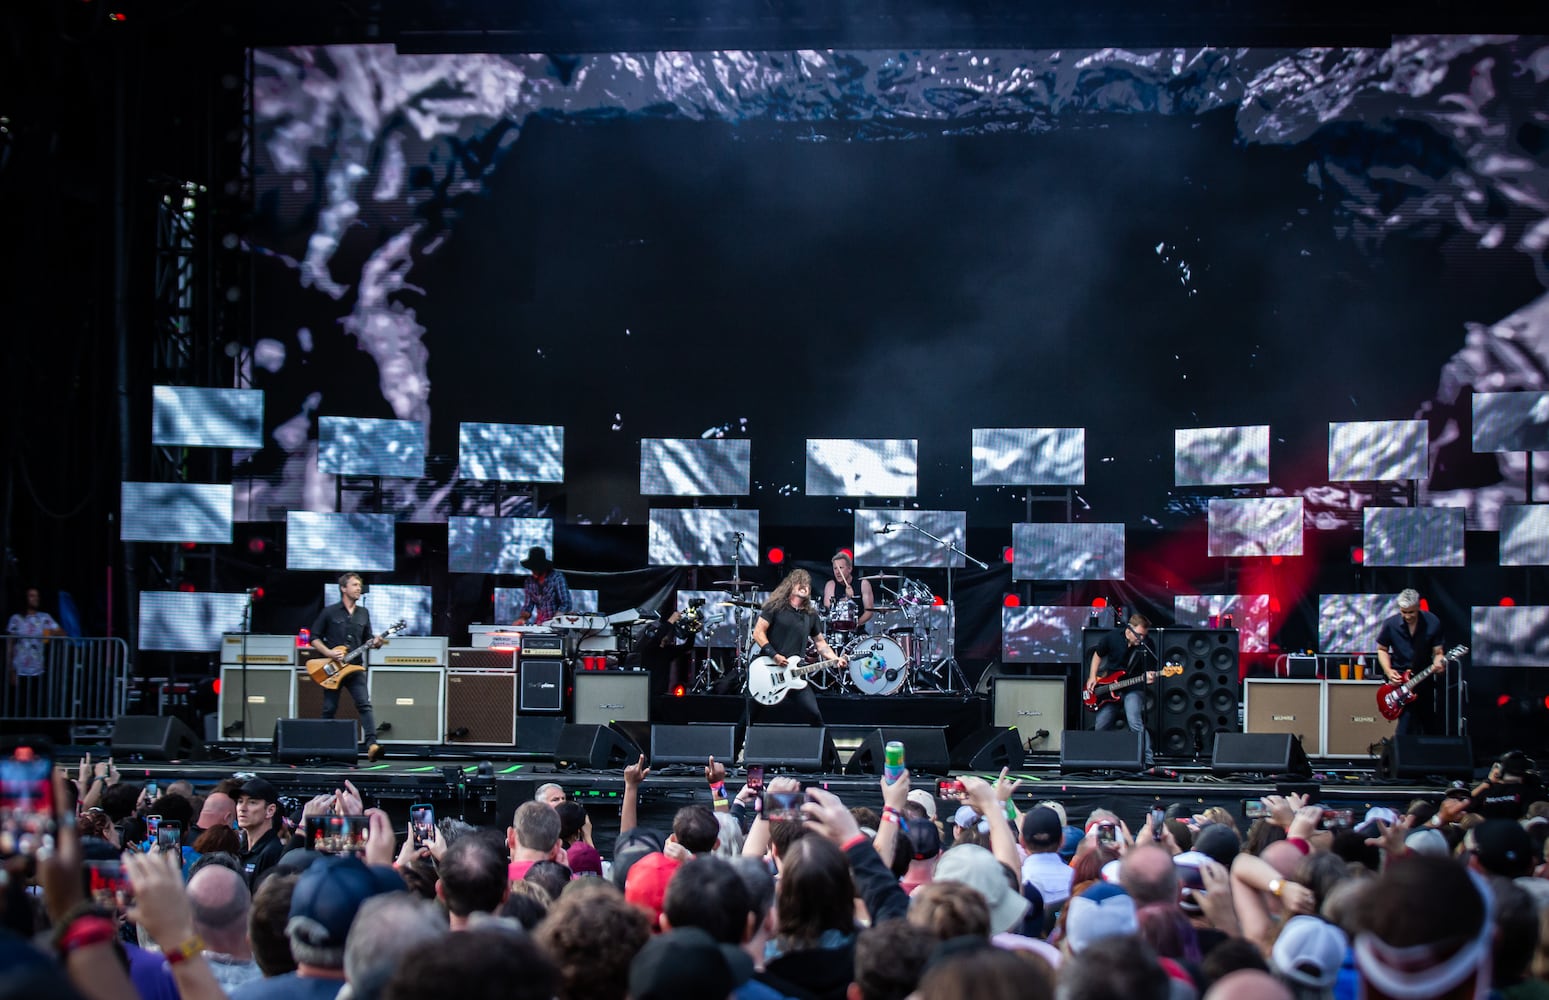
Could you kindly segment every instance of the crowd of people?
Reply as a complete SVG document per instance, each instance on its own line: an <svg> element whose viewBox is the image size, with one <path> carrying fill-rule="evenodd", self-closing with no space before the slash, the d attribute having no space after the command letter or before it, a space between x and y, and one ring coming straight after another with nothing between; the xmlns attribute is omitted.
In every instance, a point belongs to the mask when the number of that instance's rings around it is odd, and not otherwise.
<svg viewBox="0 0 1549 1000"><path fill-rule="evenodd" d="M365 805L351 784L303 803L288 803L265 778L239 775L202 790L182 780L150 794L103 761L55 776L60 818L52 847L4 860L0 997L80 997L96 1000L440 999L643 1000L694 998L869 1000L1047 997L1061 1000L1287 998L1549 997L1549 880L1543 867L1549 808L1531 760L1514 752L1495 764L1486 780L1415 800L1404 814L1380 807L1352 817L1293 796L1268 796L1252 823L1222 810L1159 809L1135 829L1105 809L1074 818L1058 800L1034 802L1005 774L993 782L965 775L954 797L882 778L880 813L785 776L732 794L723 765L707 763L705 801L678 808L669 830L638 824L639 791L651 774L643 759L626 769L618 838L610 845L594 844L589 814L557 784L542 785L500 831L445 818L416 834ZM365 816L365 838L307 837L333 817Z"/></svg>

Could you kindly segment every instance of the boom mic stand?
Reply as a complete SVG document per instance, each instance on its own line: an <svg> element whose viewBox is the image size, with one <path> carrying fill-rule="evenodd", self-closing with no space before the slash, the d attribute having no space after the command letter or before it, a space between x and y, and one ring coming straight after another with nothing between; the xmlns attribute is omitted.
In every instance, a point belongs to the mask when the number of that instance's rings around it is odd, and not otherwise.
<svg viewBox="0 0 1549 1000"><path fill-rule="evenodd" d="M948 618L948 629L951 645L943 662L947 670L944 691L952 692L952 679L954 674L963 691L972 694L972 689L955 658L955 609L953 593L953 569L950 556L955 553L982 570L988 570L987 564L970 555L949 539L940 537L910 521L904 520L896 523L918 532L945 548L947 590L946 603Z"/></svg>
<svg viewBox="0 0 1549 1000"><path fill-rule="evenodd" d="M241 670L241 702L242 706L240 724L241 751L234 760L238 763L253 763L249 752L250 726L248 692L248 639L251 632L251 621L254 593L250 588L247 592L242 618Z"/></svg>

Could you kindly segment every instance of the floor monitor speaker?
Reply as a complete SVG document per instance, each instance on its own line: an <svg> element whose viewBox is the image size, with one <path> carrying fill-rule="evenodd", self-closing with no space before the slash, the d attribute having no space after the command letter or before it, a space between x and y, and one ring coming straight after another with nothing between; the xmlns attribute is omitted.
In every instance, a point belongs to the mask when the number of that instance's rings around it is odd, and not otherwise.
<svg viewBox="0 0 1549 1000"><path fill-rule="evenodd" d="M1066 771L1110 770L1136 772L1143 768L1142 734L1125 729L1104 731L1070 730L1066 731L1061 754L1061 770Z"/></svg>
<svg viewBox="0 0 1549 1000"><path fill-rule="evenodd" d="M825 727L793 725L750 725L744 743L743 759L748 764L760 764L771 770L790 770L812 772L831 770L837 771L837 753Z"/></svg>
<svg viewBox="0 0 1549 1000"><path fill-rule="evenodd" d="M355 765L358 760L357 725L354 721L339 719L330 720L316 719L283 718L276 721L271 752L272 763L298 764L319 761L335 761Z"/></svg>
<svg viewBox="0 0 1549 1000"><path fill-rule="evenodd" d="M204 760L207 755L204 742L179 718L168 716L120 716L115 720L111 738L112 756L118 761L124 762L136 757L146 760L164 761L185 760Z"/></svg>
<svg viewBox="0 0 1549 1000"><path fill-rule="evenodd" d="M1395 735L1383 751L1378 773L1384 778L1425 780L1429 778L1471 780L1473 776L1473 763L1471 743L1469 737L1451 736Z"/></svg>
<svg viewBox="0 0 1549 1000"><path fill-rule="evenodd" d="M599 770L621 769L636 762L641 753L640 748L619 731L607 725L591 724L566 724L560 732L554 752L554 761L557 766Z"/></svg>
<svg viewBox="0 0 1549 1000"><path fill-rule="evenodd" d="M560 736L567 724L562 716L533 715L520 717L516 722L516 745L518 749L552 756L557 749Z"/></svg>
<svg viewBox="0 0 1549 1000"><path fill-rule="evenodd" d="M869 732L851 756L845 772L851 774L881 774L884 766L886 744L895 741L904 744L905 764L913 776L948 773L951 763L944 727L916 726L884 726Z"/></svg>
<svg viewBox="0 0 1549 1000"><path fill-rule="evenodd" d="M1017 769L1025 765L1025 753L1021 735L1017 729L996 725L978 730L956 745L951 752L951 768L955 771L996 772L1005 767Z"/></svg>
<svg viewBox="0 0 1549 1000"><path fill-rule="evenodd" d="M682 725L651 725L650 730L650 745L649 762L653 768L668 765L705 765L710 757L728 765L735 761L737 727L733 725L698 723Z"/></svg>
<svg viewBox="0 0 1549 1000"><path fill-rule="evenodd" d="M1311 776L1311 768L1299 739L1290 733L1216 733L1212 758L1212 772L1217 775L1227 776L1248 773L1283 775Z"/></svg>

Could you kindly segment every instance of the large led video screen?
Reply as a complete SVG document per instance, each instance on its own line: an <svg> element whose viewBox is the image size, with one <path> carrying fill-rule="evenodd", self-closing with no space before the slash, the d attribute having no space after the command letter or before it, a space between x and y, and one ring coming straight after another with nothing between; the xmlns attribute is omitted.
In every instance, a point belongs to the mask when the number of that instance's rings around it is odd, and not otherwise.
<svg viewBox="0 0 1549 1000"><path fill-rule="evenodd" d="M1084 484L1086 476L1085 428L974 428L972 435L972 481L974 486L1064 485L1075 486Z"/></svg>
<svg viewBox="0 0 1549 1000"><path fill-rule="evenodd" d="M290 511L287 518L286 568L292 570L323 570L333 572L379 572L393 570L395 561L394 518L390 515L351 513L319 513L304 511Z"/></svg>
<svg viewBox="0 0 1549 1000"><path fill-rule="evenodd" d="M555 483L564 481L564 427L551 425L519 425L467 422L460 425L458 449L458 475L461 479L527 483Z"/></svg>
<svg viewBox="0 0 1549 1000"><path fill-rule="evenodd" d="M1027 520L1030 485L974 485L976 428L1084 427L1084 477L1075 506L1090 521L1175 528L1203 512L1173 496L1177 427L1272 427L1275 488L1306 498L1308 520L1361 507L1361 477L1414 475L1425 448L1393 454L1360 436L1328 466L1329 425L1427 419L1439 430L1426 501L1467 507L1471 523L1523 493L1504 454L1465 462L1470 389L1544 391L1526 339L1538 336L1541 198L1528 198L1519 136L1539 130L1538 37L1401 34L1372 47L1091 47L612 51L577 54L400 52L391 44L287 45L252 52L252 325L258 334L247 373L265 394L262 443L234 469L240 517L279 519L285 511L333 509L317 468L316 414L349 412L427 425L426 476L383 483L382 510L410 523L459 516L547 516L571 525L645 524L653 501L640 491L640 440L728 436L752 441L749 494L765 525L845 531L859 487L966 514L984 531ZM532 468L522 443L497 439L476 455L461 454L464 425L562 427L565 441ZM917 441L911 463L873 452L819 455L808 490L807 441ZM516 511L483 484L537 482L539 509Z"/></svg>
<svg viewBox="0 0 1549 1000"><path fill-rule="evenodd" d="M553 558L553 521L545 518L451 517L448 521L448 565L451 572L511 575L530 573L519 563L527 558L532 547L541 546Z"/></svg>
<svg viewBox="0 0 1549 1000"><path fill-rule="evenodd" d="M1024 523L1013 525L1013 580L1108 580L1123 579L1125 575L1125 533L1123 524L1103 523L1090 524Z"/></svg>
<svg viewBox="0 0 1549 1000"><path fill-rule="evenodd" d="M514 622L524 599L524 589L517 587L496 587L494 591L494 623L509 624ZM571 612L578 613L588 612L595 613L599 611L598 592L594 590L583 590L571 588L570 592L571 596Z"/></svg>
<svg viewBox="0 0 1549 1000"><path fill-rule="evenodd" d="M1303 518L1304 502L1302 497L1254 497L1250 498L1216 498L1208 501L1207 552L1211 557L1298 556L1303 552Z"/></svg>
<svg viewBox="0 0 1549 1000"><path fill-rule="evenodd" d="M1078 663L1081 658L1082 631L1095 617L1101 626L1111 625L1112 612L1101 613L1089 607L1043 606L1002 607L1002 658L1005 662L1024 663Z"/></svg>
<svg viewBox="0 0 1549 1000"><path fill-rule="evenodd" d="M1389 618L1397 614L1397 593L1391 594L1324 594L1319 596L1318 651L1330 654L1375 654L1377 637L1383 623Z"/></svg>
<svg viewBox="0 0 1549 1000"><path fill-rule="evenodd" d="M396 621L403 620L406 624L402 634L413 636L427 636L437 634L433 626L433 587L423 586L373 583L366 586L359 602L371 613L373 628L379 632ZM323 606L336 603L340 600L337 583L328 583L323 587Z"/></svg>
<svg viewBox="0 0 1549 1000"><path fill-rule="evenodd" d="M1549 391L1519 391L1515 392L1475 392L1472 397L1472 449L1476 452L1513 452L1549 450Z"/></svg>
<svg viewBox="0 0 1549 1000"><path fill-rule="evenodd" d="M1175 431L1174 452L1174 483L1179 486L1266 484L1270 482L1269 466L1270 430L1268 425L1179 429Z"/></svg>
<svg viewBox="0 0 1549 1000"><path fill-rule="evenodd" d="M258 448L263 446L264 394L261 390L159 385L153 387L152 443L158 447Z"/></svg>
<svg viewBox="0 0 1549 1000"><path fill-rule="evenodd" d="M1180 627L1205 628L1226 626L1226 618L1231 617L1231 625L1239 631L1240 648L1242 652L1270 652L1270 596L1266 594L1230 594L1226 595L1174 595L1174 625Z"/></svg>
<svg viewBox="0 0 1549 1000"><path fill-rule="evenodd" d="M1549 667L1549 606L1474 606L1471 613L1470 663L1476 667Z"/></svg>
<svg viewBox="0 0 1549 1000"><path fill-rule="evenodd" d="M886 439L809 439L806 443L806 471L805 492L810 496L867 497L914 497L918 495L918 442L914 440Z"/></svg>
<svg viewBox="0 0 1549 1000"><path fill-rule="evenodd" d="M906 568L950 567L960 568L966 565L962 552L966 543L966 512L959 511L857 509L854 514L853 557L858 566ZM957 548L949 552L946 542Z"/></svg>
<svg viewBox="0 0 1549 1000"><path fill-rule="evenodd" d="M177 483L125 482L121 484L121 538L125 541L178 542L228 544L232 541L233 528L232 517L233 490L230 485Z"/></svg>
<svg viewBox="0 0 1549 1000"><path fill-rule="evenodd" d="M1329 424L1328 451L1328 478L1330 482L1419 480L1426 478L1428 467L1428 442L1426 422L1421 420L1389 420L1385 421L1335 422Z"/></svg>
<svg viewBox="0 0 1549 1000"><path fill-rule="evenodd" d="M1549 505L1535 504L1531 505L1507 505L1500 509L1499 552L1500 565L1521 566L1549 565Z"/></svg>
<svg viewBox="0 0 1549 1000"><path fill-rule="evenodd" d="M1368 507L1364 512L1363 560L1365 565L1376 567L1405 566L1459 567L1464 565L1465 511L1461 508L1414 508Z"/></svg>
<svg viewBox="0 0 1549 1000"><path fill-rule="evenodd" d="M641 440L640 473L640 493L649 496L659 495L672 496L747 495L750 491L750 469L751 441L744 439L671 439L650 438Z"/></svg>
<svg viewBox="0 0 1549 1000"><path fill-rule="evenodd" d="M418 478L425 474L425 429L423 423L416 421L329 416L319 417L318 467L321 472L334 475Z"/></svg>
<svg viewBox="0 0 1549 1000"><path fill-rule="evenodd" d="M691 566L732 566L737 563L744 567L758 566L759 562L759 512L755 510L712 508L682 509L661 508L650 511L647 541L648 565Z"/></svg>
<svg viewBox="0 0 1549 1000"><path fill-rule="evenodd" d="M143 591L139 593L138 648L143 651L192 652L218 652L223 633L243 631L244 613L249 599L246 594L168 591Z"/></svg>

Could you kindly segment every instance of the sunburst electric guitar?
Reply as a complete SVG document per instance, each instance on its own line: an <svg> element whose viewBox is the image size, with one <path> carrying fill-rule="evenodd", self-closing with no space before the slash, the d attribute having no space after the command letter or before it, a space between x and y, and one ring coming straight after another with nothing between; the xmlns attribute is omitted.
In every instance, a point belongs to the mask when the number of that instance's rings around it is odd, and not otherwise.
<svg viewBox="0 0 1549 1000"><path fill-rule="evenodd" d="M352 660L371 645L377 639L385 640L408 626L405 620L399 620L372 639L349 651L343 646L337 646L334 650L344 662L342 666L334 657L321 657L307 660L306 668L312 680L326 689L336 689L344 678L354 673L365 670L365 666Z"/></svg>
<svg viewBox="0 0 1549 1000"><path fill-rule="evenodd" d="M1416 699L1415 689L1437 672L1438 668L1434 662L1420 672L1404 671L1400 684L1386 683L1379 686L1376 695L1378 709L1386 720L1397 720L1403 713L1406 707ZM1469 647L1460 644L1449 649L1444 655L1444 661L1453 661L1467 655Z"/></svg>

